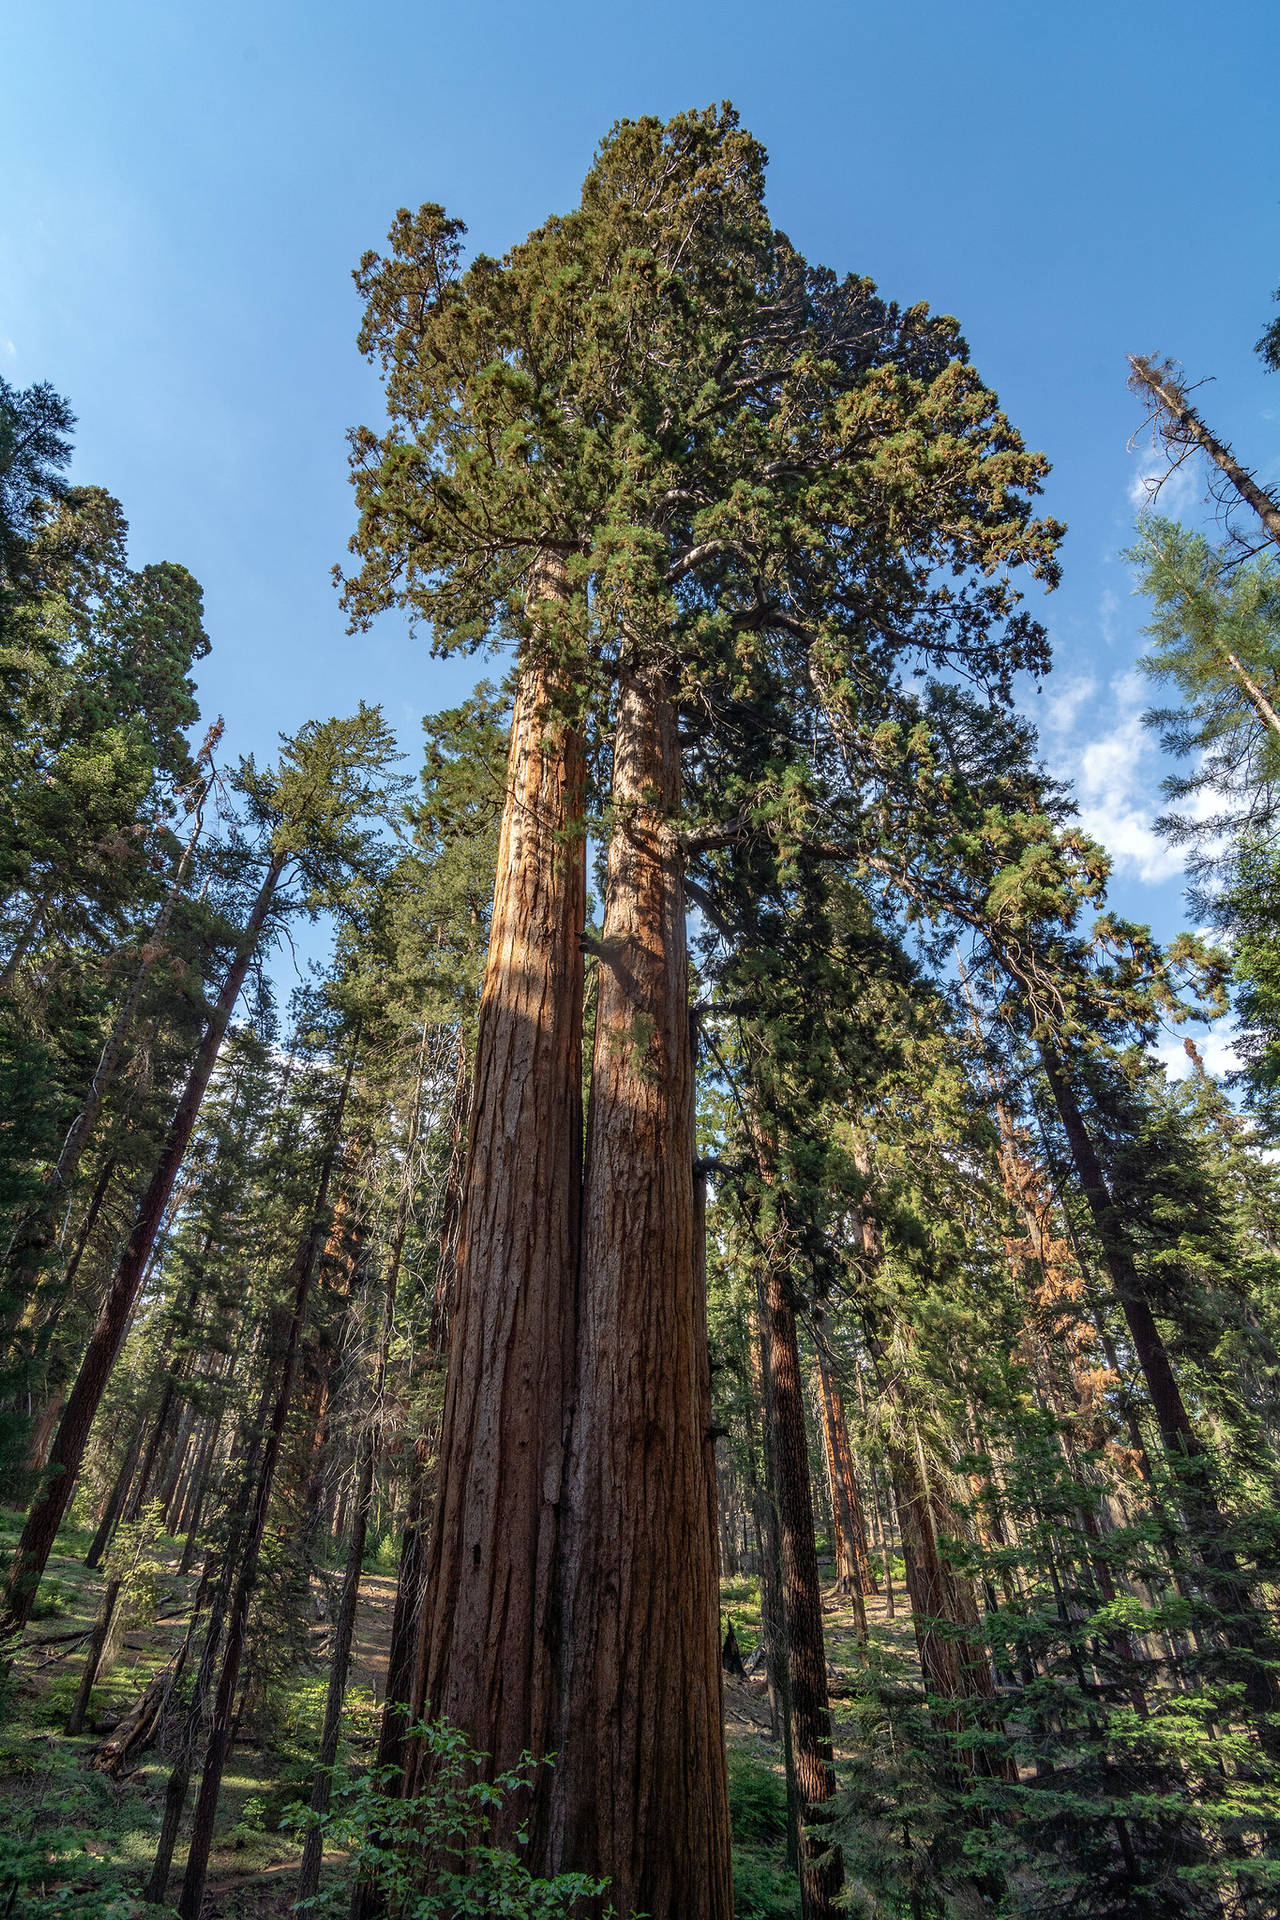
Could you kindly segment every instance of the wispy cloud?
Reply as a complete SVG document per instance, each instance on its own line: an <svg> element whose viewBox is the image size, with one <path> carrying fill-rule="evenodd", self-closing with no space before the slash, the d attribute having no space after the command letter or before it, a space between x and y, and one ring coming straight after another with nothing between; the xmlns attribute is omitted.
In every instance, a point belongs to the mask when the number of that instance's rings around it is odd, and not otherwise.
<svg viewBox="0 0 1280 1920"><path fill-rule="evenodd" d="M1160 450L1148 446L1135 453L1137 464L1128 486L1128 497L1134 508L1143 509L1154 501L1160 512L1175 516L1193 503L1202 488L1192 460L1188 459L1171 471L1167 456Z"/></svg>
<svg viewBox="0 0 1280 1920"><path fill-rule="evenodd" d="M7 358L14 358L17 354L16 344L6 336L0 336L0 353Z"/></svg>
<svg viewBox="0 0 1280 1920"><path fill-rule="evenodd" d="M1081 711L1095 695L1098 682L1092 674L1082 674L1061 682L1055 675L1047 691L1041 696L1036 712L1036 717L1042 730L1059 740L1073 732L1077 724Z"/></svg>
<svg viewBox="0 0 1280 1920"><path fill-rule="evenodd" d="M1097 690L1095 684L1083 678L1062 688L1056 712L1047 704L1045 716L1054 767L1070 779L1077 793L1082 827L1109 850L1117 870L1152 885L1165 881L1182 871L1184 854L1164 841L1154 829L1158 769L1156 749L1141 719L1146 690L1141 677L1132 669L1113 678L1109 686L1111 725L1095 736L1072 739L1081 711Z"/></svg>
<svg viewBox="0 0 1280 1920"><path fill-rule="evenodd" d="M1236 1049L1236 1029L1233 1021L1224 1020L1218 1028L1192 1036L1207 1072L1213 1077L1223 1078L1242 1064ZM1169 1077L1174 1080L1184 1080L1192 1073L1192 1064L1181 1037L1169 1037L1153 1050L1164 1066Z"/></svg>

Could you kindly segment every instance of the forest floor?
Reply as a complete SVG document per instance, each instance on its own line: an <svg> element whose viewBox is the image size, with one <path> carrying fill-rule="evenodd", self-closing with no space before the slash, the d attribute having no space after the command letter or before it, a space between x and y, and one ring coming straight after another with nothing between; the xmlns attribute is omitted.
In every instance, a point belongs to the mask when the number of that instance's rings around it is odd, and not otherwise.
<svg viewBox="0 0 1280 1920"><path fill-rule="evenodd" d="M169 1763L152 1746L118 1780L93 1767L93 1755L180 1643L196 1578L178 1575L178 1553L162 1550L153 1623L130 1624L115 1662L93 1694L85 1736L70 1738L63 1732L104 1580L82 1564L88 1535L65 1528L42 1583L37 1609L6 1685L0 1734L0 1913L13 1887L19 1894L10 1912L42 1917L81 1912L98 1920L141 1920L166 1910L144 1907L130 1891L145 1879L154 1850ZM226 1771L204 1920L281 1920L290 1910L300 1846L280 1817L309 1792L326 1681L324 1591L317 1579L303 1633L309 1645L301 1670L281 1647L278 1674L263 1676L261 1708L236 1743ZM754 1809L735 1849L743 1919L794 1913L794 1880L781 1865L781 1765L763 1677L749 1670L759 1635L758 1581L741 1577L723 1582L723 1618L734 1621L748 1676L726 1679L726 1720L734 1794ZM358 1762L372 1751L389 1643L395 1579L373 1572L362 1580L346 1727L347 1757ZM823 1597L833 1698L836 1709L847 1678L860 1665L852 1607L828 1584ZM874 1646L914 1663L911 1622L902 1599L891 1622L882 1595L866 1602ZM14 1516L1 1516L0 1550L13 1538ZM175 1898L183 1863L180 1845L169 1896ZM762 1792L773 1812L759 1813Z"/></svg>

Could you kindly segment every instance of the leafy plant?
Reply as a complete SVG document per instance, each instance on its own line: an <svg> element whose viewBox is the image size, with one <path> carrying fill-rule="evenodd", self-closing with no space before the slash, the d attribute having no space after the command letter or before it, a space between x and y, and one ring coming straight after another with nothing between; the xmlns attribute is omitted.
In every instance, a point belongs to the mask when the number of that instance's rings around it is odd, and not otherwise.
<svg viewBox="0 0 1280 1920"><path fill-rule="evenodd" d="M527 1834L517 1831L515 1848L489 1844L494 1814L529 1785L537 1766L530 1758L490 1782L474 1776L482 1760L459 1730L442 1721L418 1723L409 1731L424 1747L431 1776L431 1792L409 1802L387 1791L397 1769L374 1769L353 1779L337 1778L331 1810L317 1821L299 1804L283 1823L302 1830L319 1823L327 1843L348 1853L356 1877L376 1887L382 1910L395 1920L569 1920L585 1901L602 1895L608 1883L574 1872L536 1879L519 1856ZM431 1887L421 1886L426 1858L432 1861ZM327 1911L324 1895L310 1907Z"/></svg>

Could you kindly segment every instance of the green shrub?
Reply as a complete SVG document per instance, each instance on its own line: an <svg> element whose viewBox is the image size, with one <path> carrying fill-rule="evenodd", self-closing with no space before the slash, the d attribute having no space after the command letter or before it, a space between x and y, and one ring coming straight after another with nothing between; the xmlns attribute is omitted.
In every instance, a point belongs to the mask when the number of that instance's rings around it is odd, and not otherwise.
<svg viewBox="0 0 1280 1920"><path fill-rule="evenodd" d="M40 1620L63 1617L71 1608L78 1598L75 1588L69 1583L55 1576L46 1575L40 1585L31 1613L33 1619Z"/></svg>
<svg viewBox="0 0 1280 1920"><path fill-rule="evenodd" d="M464 1916L483 1916L485 1920L572 1920L584 1901L603 1894L606 1883L574 1872L538 1880L523 1863L518 1850L526 1836L518 1833L516 1848L491 1846L487 1841L495 1811L529 1784L536 1764L529 1760L491 1782L474 1778L479 1757L461 1732L444 1721L418 1723L412 1730L430 1756L431 1792L409 1802L386 1791L398 1769L373 1769L353 1780L335 1776L334 1806L320 1821L326 1843L349 1853L353 1875L376 1886L384 1912L398 1920L464 1920ZM418 1885L424 1851L437 1862L433 1886L425 1891ZM298 1805L284 1824L305 1830L315 1822L309 1809ZM327 1899L334 1911L345 1911L350 1896L336 1888ZM326 1898L322 1894L313 1909L325 1910Z"/></svg>
<svg viewBox="0 0 1280 1920"><path fill-rule="evenodd" d="M732 1838L735 1911L738 1920L795 1920L800 1911L798 1877L784 1864L787 1835L787 1795L783 1772L742 1746L731 1746L728 1755L730 1813Z"/></svg>
<svg viewBox="0 0 1280 1920"><path fill-rule="evenodd" d="M797 1876L787 1868L751 1849L734 1847L733 1874L735 1920L800 1920L800 1892Z"/></svg>
<svg viewBox="0 0 1280 1920"><path fill-rule="evenodd" d="M750 1845L785 1843L787 1832L787 1800L785 1778L780 1771L742 1747L734 1746L729 1749L728 1765L731 1830L734 1840Z"/></svg>

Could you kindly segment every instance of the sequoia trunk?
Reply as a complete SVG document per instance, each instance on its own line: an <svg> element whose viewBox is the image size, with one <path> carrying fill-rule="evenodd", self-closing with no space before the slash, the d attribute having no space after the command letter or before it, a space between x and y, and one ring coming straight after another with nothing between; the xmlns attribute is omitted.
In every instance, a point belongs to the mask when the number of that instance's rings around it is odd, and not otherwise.
<svg viewBox="0 0 1280 1920"><path fill-rule="evenodd" d="M680 795L675 706L659 680L623 676L614 738L613 805L588 1135L577 1368L559 1575L563 1644L562 1713L553 1791L551 1865L609 1877L608 1900L620 1915L639 1910L655 1920L730 1920L732 1897L719 1645L713 1446L704 1311L696 1283L692 1048L689 1027L682 862L674 818Z"/></svg>
<svg viewBox="0 0 1280 1920"><path fill-rule="evenodd" d="M573 695L567 674L537 642L542 621L554 622L569 601L563 565L545 555L529 594L535 636L519 682L513 719L488 957L479 1017L469 1148L456 1259L455 1304L440 1440L438 1489L426 1563L423 1665L427 1711L448 1717L501 1773L528 1751L540 1758L553 1745L552 1650L548 1612L573 1345L573 1316L581 1200L581 1049L585 870L583 742L564 710ZM500 1832L530 1817L527 1800L498 1814Z"/></svg>

